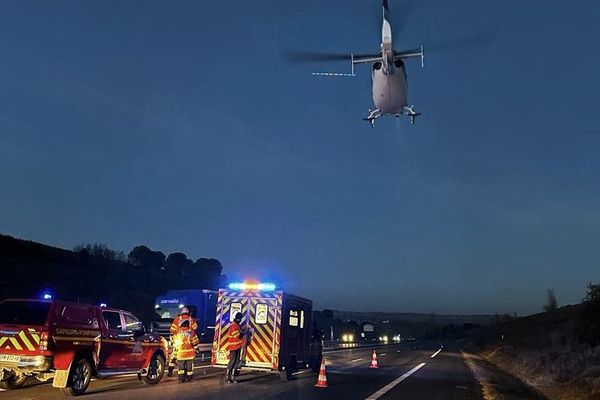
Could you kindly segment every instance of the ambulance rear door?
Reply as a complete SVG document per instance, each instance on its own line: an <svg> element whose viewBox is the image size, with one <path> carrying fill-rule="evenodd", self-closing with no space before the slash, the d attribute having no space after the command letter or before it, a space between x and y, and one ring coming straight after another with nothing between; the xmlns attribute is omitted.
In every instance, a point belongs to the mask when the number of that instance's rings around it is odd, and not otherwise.
<svg viewBox="0 0 600 400"><path fill-rule="evenodd" d="M228 340L230 332L230 327L235 316L238 312L242 313L242 317L241 326L246 326L248 319L248 306L250 301L247 295L242 292L220 289L218 294L215 323L215 331L212 352L212 365L217 365L226 366L228 362Z"/></svg>
<svg viewBox="0 0 600 400"><path fill-rule="evenodd" d="M251 333L251 338L245 353L246 366L255 368L278 369L281 331L282 305L283 292L255 292L249 294L248 323Z"/></svg>

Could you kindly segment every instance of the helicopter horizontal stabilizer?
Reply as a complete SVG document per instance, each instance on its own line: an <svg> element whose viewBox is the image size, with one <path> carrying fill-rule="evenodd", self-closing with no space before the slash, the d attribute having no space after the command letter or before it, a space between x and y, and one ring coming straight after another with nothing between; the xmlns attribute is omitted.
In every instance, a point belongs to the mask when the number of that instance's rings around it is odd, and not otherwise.
<svg viewBox="0 0 600 400"><path fill-rule="evenodd" d="M394 59L406 59L410 58L419 57L421 58L421 66L424 67L424 48L422 44L420 47L414 49L403 51L398 52L394 51Z"/></svg>

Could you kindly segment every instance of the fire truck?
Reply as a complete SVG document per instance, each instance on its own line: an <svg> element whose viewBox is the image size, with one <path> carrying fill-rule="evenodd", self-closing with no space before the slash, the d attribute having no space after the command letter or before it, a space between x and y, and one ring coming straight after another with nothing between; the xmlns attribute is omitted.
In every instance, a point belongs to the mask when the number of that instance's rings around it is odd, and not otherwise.
<svg viewBox="0 0 600 400"><path fill-rule="evenodd" d="M214 338L212 349L212 365L218 367L226 367L229 359L228 345L229 331L231 323L238 312L242 314L242 320L240 324L248 333L242 353L240 370L254 370L280 373L282 380L291 379L293 373L302 368L311 368L318 371L322 356L322 348L321 343L312 326L312 301L277 289L273 283L250 283L231 283L228 288L218 290Z"/></svg>
<svg viewBox="0 0 600 400"><path fill-rule="evenodd" d="M48 294L43 300L29 299L8 299L0 302L0 385L5 389L16 389L22 387L30 377L43 381L53 380L53 387L62 388L66 395L81 395L86 391L92 377L104 378L134 373L146 384L158 384L163 377L167 347L166 340L160 336L147 332L141 322L130 312L114 308L54 300Z"/></svg>

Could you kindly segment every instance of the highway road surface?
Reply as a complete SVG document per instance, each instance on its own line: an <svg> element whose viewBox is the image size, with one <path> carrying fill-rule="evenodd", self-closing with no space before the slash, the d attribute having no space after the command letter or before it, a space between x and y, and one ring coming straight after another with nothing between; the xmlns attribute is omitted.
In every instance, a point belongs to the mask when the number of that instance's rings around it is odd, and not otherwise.
<svg viewBox="0 0 600 400"><path fill-rule="evenodd" d="M217 399L240 400L259 399L263 400L324 399L389 400L393 399L412 400L451 400L455 399L482 400L481 388L466 365L458 350L447 346L440 350L439 344L413 342L377 348L379 369L369 369L373 348L332 351L325 354L328 388L314 388L318 374L306 372L297 373L292 381L282 382L278 375L243 371L237 384L225 384L223 378L224 370L204 365L197 366L194 382L180 383L174 378L165 378L159 385L147 386L138 381L136 377L124 377L93 381L84 398L88 400L178 399ZM51 400L64 398L63 394L46 383L28 386L18 390L0 392L0 400L19 399Z"/></svg>

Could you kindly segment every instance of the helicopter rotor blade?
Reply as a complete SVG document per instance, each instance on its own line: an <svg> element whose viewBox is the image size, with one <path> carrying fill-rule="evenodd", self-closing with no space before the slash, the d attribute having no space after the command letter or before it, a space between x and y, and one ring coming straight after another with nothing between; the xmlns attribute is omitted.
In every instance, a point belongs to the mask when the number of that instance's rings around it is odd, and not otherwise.
<svg viewBox="0 0 600 400"><path fill-rule="evenodd" d="M380 55L376 54L363 54L339 53L319 52L309 51L299 51L295 50L293 51L287 51L284 53L284 57L287 61L292 62L315 62L338 61L351 61L352 57L356 58L377 57Z"/></svg>
<svg viewBox="0 0 600 400"><path fill-rule="evenodd" d="M496 31L491 31L472 35L466 35L454 38L435 41L427 43L427 49L428 53L433 52L440 52L460 49L465 48L477 47L487 45L493 42L496 37Z"/></svg>
<svg viewBox="0 0 600 400"><path fill-rule="evenodd" d="M392 10L390 11L392 16L392 31L394 36L394 40L397 44L401 39L408 23L414 10L414 3L410 2L401 2L398 7L394 7L396 11Z"/></svg>

